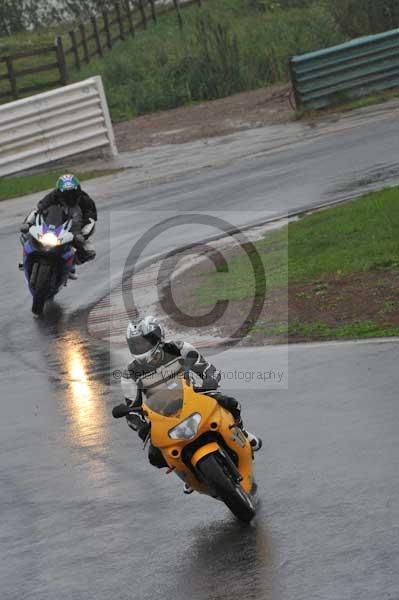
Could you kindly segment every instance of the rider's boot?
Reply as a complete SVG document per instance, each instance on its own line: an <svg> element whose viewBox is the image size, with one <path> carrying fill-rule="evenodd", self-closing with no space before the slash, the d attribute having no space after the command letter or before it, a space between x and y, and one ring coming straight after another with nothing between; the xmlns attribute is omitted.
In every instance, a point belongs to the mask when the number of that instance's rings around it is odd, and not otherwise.
<svg viewBox="0 0 399 600"><path fill-rule="evenodd" d="M187 495L193 493L194 489L186 483L184 484L183 493Z"/></svg>
<svg viewBox="0 0 399 600"><path fill-rule="evenodd" d="M247 431L244 427L241 415L235 418L237 418L236 422L236 426L240 428L248 439L253 450L255 452L261 449L263 444L262 439Z"/></svg>
<svg viewBox="0 0 399 600"><path fill-rule="evenodd" d="M249 432L244 430L244 432L248 438L249 441L253 451L255 452L261 449L263 444L262 439Z"/></svg>
<svg viewBox="0 0 399 600"><path fill-rule="evenodd" d="M78 278L78 276L76 270L76 266L74 265L71 269L68 275L68 278L72 280L77 280Z"/></svg>

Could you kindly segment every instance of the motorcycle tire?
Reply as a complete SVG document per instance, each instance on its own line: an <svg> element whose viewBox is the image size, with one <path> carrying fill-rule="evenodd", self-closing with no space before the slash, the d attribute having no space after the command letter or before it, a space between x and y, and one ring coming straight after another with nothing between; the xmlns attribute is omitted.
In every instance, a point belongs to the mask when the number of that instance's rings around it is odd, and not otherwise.
<svg viewBox="0 0 399 600"><path fill-rule="evenodd" d="M237 518L245 523L249 523L255 515L255 508L249 495L243 489L239 483L235 482L223 468L215 454L210 454L202 459L198 465L198 468L202 475L205 481L209 486L226 505Z"/></svg>
<svg viewBox="0 0 399 600"><path fill-rule="evenodd" d="M51 278L51 274L52 266L45 264L39 264L35 282L33 299L32 306L32 313L36 315L41 315L43 311L46 300L49 298L49 290Z"/></svg>

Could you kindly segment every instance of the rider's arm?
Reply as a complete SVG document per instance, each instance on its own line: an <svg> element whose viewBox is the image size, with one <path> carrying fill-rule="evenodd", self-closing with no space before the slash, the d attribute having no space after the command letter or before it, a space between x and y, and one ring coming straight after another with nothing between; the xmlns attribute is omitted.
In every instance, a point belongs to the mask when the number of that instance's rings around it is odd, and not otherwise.
<svg viewBox="0 0 399 600"><path fill-rule="evenodd" d="M95 203L91 197L87 193L82 191L80 203L79 204L82 211L83 218L84 224L90 223L90 218L97 222L97 209Z"/></svg>
<svg viewBox="0 0 399 600"><path fill-rule="evenodd" d="M122 390L124 397L127 402L128 406L136 407L140 407L142 403L142 386L140 385L140 381L136 382L132 377L128 369L125 369L122 373L121 382Z"/></svg>
<svg viewBox="0 0 399 600"><path fill-rule="evenodd" d="M26 216L23 222L23 223L28 225L30 226L34 224L36 217L37 213L37 209L34 209Z"/></svg>
<svg viewBox="0 0 399 600"><path fill-rule="evenodd" d="M48 194L41 200L39 202L37 206L38 211L41 212L46 210L53 204L54 204L56 197L55 192L53 191Z"/></svg>
<svg viewBox="0 0 399 600"><path fill-rule="evenodd" d="M135 381L129 369L125 369L122 374L121 381L122 390L126 403L129 408L137 408L142 406L143 396L141 379ZM148 428L148 424L144 416L138 414L134 414L126 417L127 422L130 428L137 432L142 439L147 436Z"/></svg>
<svg viewBox="0 0 399 600"><path fill-rule="evenodd" d="M181 355L189 364L191 370L210 386L215 389L217 388L221 378L221 374L212 363L208 362L199 352L194 346L186 342L182 342L180 350Z"/></svg>

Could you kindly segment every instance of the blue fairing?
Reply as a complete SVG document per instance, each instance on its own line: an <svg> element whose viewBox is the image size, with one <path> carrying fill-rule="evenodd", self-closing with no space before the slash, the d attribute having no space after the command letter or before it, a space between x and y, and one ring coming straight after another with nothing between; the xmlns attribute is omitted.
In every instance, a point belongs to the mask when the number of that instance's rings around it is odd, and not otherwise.
<svg viewBox="0 0 399 600"><path fill-rule="evenodd" d="M29 228L28 235L23 238L23 264L25 276L31 294L34 298L33 305L41 311L46 300L54 297L62 286L67 284L68 276L74 266L75 260L75 250L72 245L73 235L70 231L72 223L62 206L50 206L45 215L37 215L34 223ZM47 234L51 234L47 240L42 237ZM51 239L54 234L58 240ZM65 244L64 239L71 240Z"/></svg>
<svg viewBox="0 0 399 600"><path fill-rule="evenodd" d="M31 241L29 240L24 244L23 251L23 259L24 271L25 275L31 295L33 296L34 294L30 284L32 261L35 262L35 260L32 254L38 252L38 249L33 247ZM62 262L64 267L64 277L66 277L71 270L73 266L74 262L74 251L70 246L66 246L65 250L62 254L58 254L59 257L62 258ZM61 286L62 281L58 282Z"/></svg>
<svg viewBox="0 0 399 600"><path fill-rule="evenodd" d="M34 250L30 241L29 240L24 244L23 249L23 260L24 272L28 285L31 294L33 295L33 292L30 285L30 281L29 264L28 258L34 251Z"/></svg>
<svg viewBox="0 0 399 600"><path fill-rule="evenodd" d="M32 246L30 241L28 240L24 245L24 252L27 254L31 254L34 250Z"/></svg>

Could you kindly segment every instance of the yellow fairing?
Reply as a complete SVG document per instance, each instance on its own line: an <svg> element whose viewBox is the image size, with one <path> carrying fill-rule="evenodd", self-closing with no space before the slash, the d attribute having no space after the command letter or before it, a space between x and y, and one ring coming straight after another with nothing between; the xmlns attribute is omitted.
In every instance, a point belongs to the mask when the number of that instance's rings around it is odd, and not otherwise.
<svg viewBox="0 0 399 600"><path fill-rule="evenodd" d="M191 462L193 466L197 466L198 462L203 458L208 455L215 452L218 452L219 448L219 445L215 442L211 442L201 447L196 451L192 457Z"/></svg>
<svg viewBox="0 0 399 600"><path fill-rule="evenodd" d="M171 416L164 416L150 409L145 402L143 406L151 423L151 441L154 446L160 449L166 461L171 468L194 489L203 493L207 493L207 489L199 482L192 469L186 466L182 459L182 453L185 447L191 444L202 435L208 432L214 432L220 434L224 441L238 456L238 468L243 478L241 484L244 490L249 493L253 487L252 466L252 450L248 440L239 428L235 427L232 415L218 404L212 397L197 393L182 378L180 383L183 389L183 404L178 413ZM175 440L169 437L169 432L194 413L198 413L201 417L197 433L190 440L182 439ZM196 466L203 457L219 450L219 445L216 441L210 440L195 451L191 460L191 465Z"/></svg>

